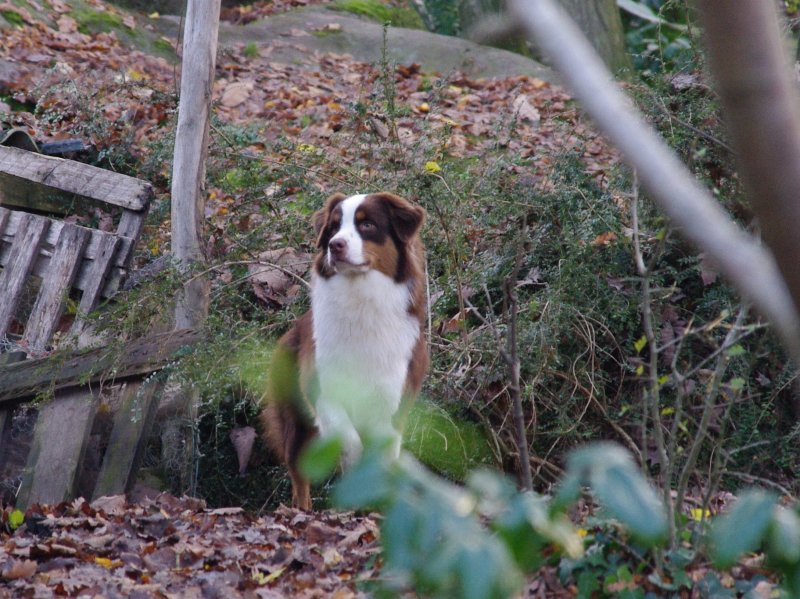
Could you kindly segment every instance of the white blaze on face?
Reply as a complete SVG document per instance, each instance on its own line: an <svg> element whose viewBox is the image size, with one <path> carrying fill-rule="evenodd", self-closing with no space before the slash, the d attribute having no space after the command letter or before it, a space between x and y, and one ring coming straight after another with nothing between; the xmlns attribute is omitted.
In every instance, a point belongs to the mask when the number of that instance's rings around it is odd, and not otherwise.
<svg viewBox="0 0 800 599"><path fill-rule="evenodd" d="M335 240L340 239L344 240L347 244L347 250L344 258L345 262L351 265L361 265L366 261L363 252L363 241L356 227L355 216L357 210L367 196L363 194L348 197L340 205L342 212L342 217L339 231L330 239L329 244ZM328 249L327 258L329 264L334 264L330 249Z"/></svg>

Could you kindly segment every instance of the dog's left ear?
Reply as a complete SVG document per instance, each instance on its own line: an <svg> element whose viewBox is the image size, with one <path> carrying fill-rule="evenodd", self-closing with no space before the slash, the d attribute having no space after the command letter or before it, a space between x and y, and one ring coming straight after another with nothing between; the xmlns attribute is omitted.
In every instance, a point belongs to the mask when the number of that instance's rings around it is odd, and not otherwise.
<svg viewBox="0 0 800 599"><path fill-rule="evenodd" d="M391 217L391 223L395 230L399 238L403 241L408 241L418 232L425 220L425 210L422 208L396 195L387 192L383 192L375 195L377 195L387 208Z"/></svg>

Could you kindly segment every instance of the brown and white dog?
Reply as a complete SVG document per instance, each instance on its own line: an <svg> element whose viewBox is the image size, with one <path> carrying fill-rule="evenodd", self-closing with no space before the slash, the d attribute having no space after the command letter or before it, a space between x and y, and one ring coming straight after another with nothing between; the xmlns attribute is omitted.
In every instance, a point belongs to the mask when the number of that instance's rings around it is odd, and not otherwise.
<svg viewBox="0 0 800 599"><path fill-rule="evenodd" d="M303 315L279 341L272 362L261 419L268 443L288 468L292 483L294 506L307 510L311 508L310 486L298 470L298 458L313 436L339 435L344 443L343 467L347 467L359 457L365 437L391 437L395 455L399 454L403 421L420 388L429 360L423 328L425 310L424 251L419 234L425 210L391 193L352 195L334 194L313 218L318 250L313 266L310 311Z"/></svg>

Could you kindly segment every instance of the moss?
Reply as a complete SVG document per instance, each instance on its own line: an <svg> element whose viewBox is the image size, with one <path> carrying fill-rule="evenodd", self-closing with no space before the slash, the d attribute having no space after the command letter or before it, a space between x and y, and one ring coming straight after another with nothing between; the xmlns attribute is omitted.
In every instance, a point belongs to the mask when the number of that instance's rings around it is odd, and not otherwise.
<svg viewBox="0 0 800 599"><path fill-rule="evenodd" d="M176 53L174 44L168 40L163 38L159 38L153 42L153 47L161 53L166 54L173 57Z"/></svg>
<svg viewBox="0 0 800 599"><path fill-rule="evenodd" d="M24 25L24 20L20 14L12 10L4 10L0 11L0 15L11 25L21 27Z"/></svg>
<svg viewBox="0 0 800 599"><path fill-rule="evenodd" d="M87 34L117 30L127 29L124 24L121 16L110 12L93 10L89 8L78 8L72 11L71 15L78 23L78 30L82 33Z"/></svg>
<svg viewBox="0 0 800 599"><path fill-rule="evenodd" d="M462 481L470 471L477 467L496 466L495 461L487 438L478 424L454 416L440 406L429 401L421 400L413 406L409 415L404 437L404 446L423 463L437 472L453 480Z"/></svg>
<svg viewBox="0 0 800 599"><path fill-rule="evenodd" d="M246 57L251 58L255 58L259 55L259 51L258 46L255 42L250 42L244 47L243 53Z"/></svg>
<svg viewBox="0 0 800 599"><path fill-rule="evenodd" d="M425 29L424 25L417 12L408 7L400 7L392 6L378 0L340 0L329 8L363 16L382 23L388 23L396 27L401 27L419 29Z"/></svg>

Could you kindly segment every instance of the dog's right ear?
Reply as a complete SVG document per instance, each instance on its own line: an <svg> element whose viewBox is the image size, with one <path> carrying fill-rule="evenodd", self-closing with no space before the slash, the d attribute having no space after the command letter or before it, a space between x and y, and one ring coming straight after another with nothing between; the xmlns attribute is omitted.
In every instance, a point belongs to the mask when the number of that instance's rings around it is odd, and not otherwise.
<svg viewBox="0 0 800 599"><path fill-rule="evenodd" d="M314 213L312 218L312 222L317 240L317 247L323 247L323 232L330 215L337 205L343 201L346 197L343 193L335 193L328 198L324 207Z"/></svg>

